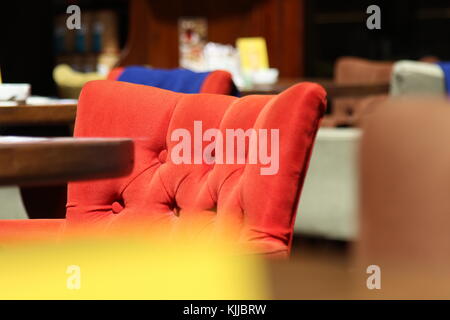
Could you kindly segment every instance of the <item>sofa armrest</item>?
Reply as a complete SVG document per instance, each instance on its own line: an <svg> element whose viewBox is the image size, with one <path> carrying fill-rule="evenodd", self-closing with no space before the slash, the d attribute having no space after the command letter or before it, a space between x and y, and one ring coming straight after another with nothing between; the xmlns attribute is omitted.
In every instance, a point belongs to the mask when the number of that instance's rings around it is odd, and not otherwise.
<svg viewBox="0 0 450 320"><path fill-rule="evenodd" d="M65 220L63 219L31 219L29 220L0 220L0 243L11 242L24 242L40 240L45 241L51 241L56 240Z"/></svg>

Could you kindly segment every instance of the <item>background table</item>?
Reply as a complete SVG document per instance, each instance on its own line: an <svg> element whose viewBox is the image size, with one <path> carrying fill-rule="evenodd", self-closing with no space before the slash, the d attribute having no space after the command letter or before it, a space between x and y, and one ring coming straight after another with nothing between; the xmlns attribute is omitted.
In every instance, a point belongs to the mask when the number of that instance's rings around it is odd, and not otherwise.
<svg viewBox="0 0 450 320"><path fill-rule="evenodd" d="M76 117L76 104L62 104L36 105L24 105L18 106L0 107L0 125L5 126L38 125L36 126L49 125L73 125ZM389 90L389 83L369 84L371 85L363 84L345 85L335 83L332 79L310 78L282 78L277 83L270 85L254 85L250 87L240 89L242 96L254 94L277 94L298 83L307 81L317 83L323 86L327 92L328 98L345 97L360 97L370 95L383 94L387 94Z"/></svg>
<svg viewBox="0 0 450 320"><path fill-rule="evenodd" d="M291 86L301 82L312 82L317 83L323 86L327 92L328 97L334 98L339 97L358 97L370 95L385 94L389 93L389 83L365 84L338 84L331 79L315 78L282 78L277 83L269 85L253 85L247 88L241 88L240 90L243 96L253 94L277 94L285 90Z"/></svg>
<svg viewBox="0 0 450 320"><path fill-rule="evenodd" d="M55 138L49 139L39 138L3 137L0 140L0 185L48 184L79 180L115 177L128 174L132 169L134 161L133 156L133 143L130 139L76 138Z"/></svg>
<svg viewBox="0 0 450 320"><path fill-rule="evenodd" d="M71 125L74 123L76 115L76 104L54 104L50 105L25 105L0 107L0 125L6 126L29 125L65 125L63 124Z"/></svg>

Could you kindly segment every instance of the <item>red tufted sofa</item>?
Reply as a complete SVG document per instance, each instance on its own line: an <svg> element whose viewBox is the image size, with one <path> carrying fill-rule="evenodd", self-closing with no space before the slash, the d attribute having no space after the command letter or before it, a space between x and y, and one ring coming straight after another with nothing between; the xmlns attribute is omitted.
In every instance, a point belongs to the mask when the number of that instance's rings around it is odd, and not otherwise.
<svg viewBox="0 0 450 320"><path fill-rule="evenodd" d="M63 234L89 227L101 232L118 229L129 224L138 225L142 228L157 229L163 226L173 230L189 230L191 220L200 221L201 226L198 230L212 230L217 233L232 231L232 235L237 242L248 244L253 252L281 255L289 255L297 206L319 123L326 107L326 94L323 88L313 83L298 84L275 96L248 96L241 98L209 94L182 94L146 86L106 80L89 82L84 88L79 99L75 129L75 137L132 137L135 142L135 165L132 173L126 177L103 180L69 183L66 220L52 220L0 221L0 240L32 239L45 235L58 233ZM175 164L169 155L176 142L170 141L170 135L176 128L185 128L192 131L193 122L202 120L204 130L215 127L222 131L233 128L279 129L279 171L273 175L260 175L261 164Z"/></svg>

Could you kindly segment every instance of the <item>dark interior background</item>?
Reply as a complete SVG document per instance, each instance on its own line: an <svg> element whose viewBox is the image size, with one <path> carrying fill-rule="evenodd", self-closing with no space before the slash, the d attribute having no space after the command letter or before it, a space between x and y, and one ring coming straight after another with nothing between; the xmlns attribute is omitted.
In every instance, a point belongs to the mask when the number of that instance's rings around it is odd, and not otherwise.
<svg viewBox="0 0 450 320"><path fill-rule="evenodd" d="M82 13L86 10L113 9L117 12L119 20L119 39L122 48L126 39L128 23L128 0L80 0L76 1L58 0L44 0L36 1L22 0L8 1L0 1L0 37L1 41L0 52L0 66L2 74L3 82L16 83L24 82L32 84L32 94L37 95L53 96L57 94L56 87L52 78L52 72L55 65L55 52L53 44L54 19L57 14L65 13L68 6L72 4L79 5Z"/></svg>
<svg viewBox="0 0 450 320"><path fill-rule="evenodd" d="M450 59L450 42L448 41L450 34L450 2L446 0L351 0L341 1L319 0L308 0L306 4L306 52L305 65L307 76L331 76L335 59L340 56L349 55L379 60L418 59L424 56L433 55L443 60ZM376 4L381 8L382 30L367 30L366 25L366 8L372 4Z"/></svg>
<svg viewBox="0 0 450 320"><path fill-rule="evenodd" d="M332 77L333 65L336 58L343 55L351 55L380 60L415 59L428 55L434 55L443 60L450 60L450 12L450 2L446 0L356 0L337 1L329 0L303 0L305 5L305 17L299 16L305 23L304 67L306 77ZM69 4L78 4L82 10L113 9L119 14L119 38L122 49L125 44L128 28L128 0L83 0L75 1L57 0L23 1L0 1L0 66L4 82L27 82L32 84L33 94L56 96L56 89L52 77L52 71L55 64L53 45L53 21L56 14L64 12ZM365 23L367 17L366 8L372 4L380 5L382 14L382 30L368 30ZM237 0L233 5L240 5Z"/></svg>

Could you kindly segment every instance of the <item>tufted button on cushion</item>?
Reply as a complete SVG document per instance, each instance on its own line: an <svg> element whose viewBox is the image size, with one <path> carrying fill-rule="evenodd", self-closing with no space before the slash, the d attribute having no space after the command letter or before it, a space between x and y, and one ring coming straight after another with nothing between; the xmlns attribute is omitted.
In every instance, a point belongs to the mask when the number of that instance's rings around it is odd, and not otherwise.
<svg viewBox="0 0 450 320"><path fill-rule="evenodd" d="M132 173L124 177L91 181L69 183L66 230L75 225L98 225L113 229L134 221L141 227L163 230L166 225L172 230L212 232L231 234L231 239L249 246L260 252L287 255L290 250L297 206L320 119L325 111L326 93L319 85L311 83L298 84L277 95L257 95L240 98L225 95L205 94L183 94L141 85L106 80L91 82L85 85L79 99L74 133L75 137L128 137L134 139L134 167ZM277 131L276 149L279 148L274 166L276 170L268 175L262 174L263 170L268 168L267 163L248 163L244 161L224 161L223 149L203 138L207 131L225 136L229 129L245 132L250 129L260 132ZM173 134L182 132L192 138L188 145L194 150L216 149L210 156L216 160L209 162L195 157L196 153L183 150L183 161L179 162L179 140L173 139ZM248 142L241 151L239 160L248 158L249 153ZM112 206L112 211L121 215L110 214L111 202L120 197Z"/></svg>
<svg viewBox="0 0 450 320"><path fill-rule="evenodd" d="M123 205L119 202L118 203L117 201L112 204L112 210L114 214L118 214L119 213L124 209Z"/></svg>

